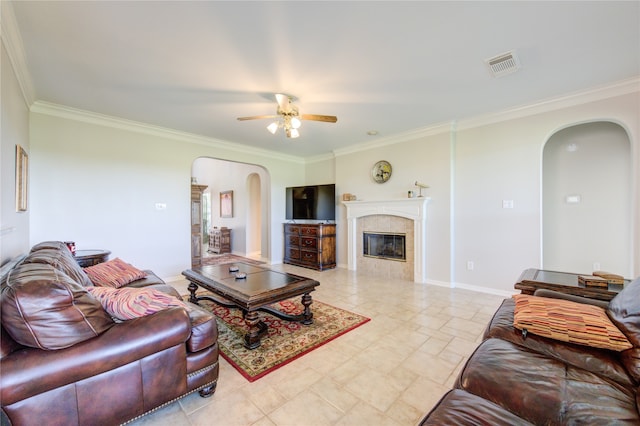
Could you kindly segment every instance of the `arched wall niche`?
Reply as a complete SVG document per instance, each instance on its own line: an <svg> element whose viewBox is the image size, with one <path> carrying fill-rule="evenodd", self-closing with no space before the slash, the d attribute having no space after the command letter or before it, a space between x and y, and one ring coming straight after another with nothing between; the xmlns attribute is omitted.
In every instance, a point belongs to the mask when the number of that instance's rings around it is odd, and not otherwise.
<svg viewBox="0 0 640 426"><path fill-rule="evenodd" d="M555 132L544 145L542 163L542 259L543 269L588 273L597 270L605 270L630 277L633 271L632 252L633 219L632 148L629 134L620 124L609 121L594 121L567 126Z"/></svg>

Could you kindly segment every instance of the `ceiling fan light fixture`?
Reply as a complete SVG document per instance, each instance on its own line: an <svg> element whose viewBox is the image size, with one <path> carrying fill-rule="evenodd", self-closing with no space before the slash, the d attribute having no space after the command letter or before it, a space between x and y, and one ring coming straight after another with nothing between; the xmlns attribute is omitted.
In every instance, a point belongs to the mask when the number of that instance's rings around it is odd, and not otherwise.
<svg viewBox="0 0 640 426"><path fill-rule="evenodd" d="M279 125L280 124L276 121L274 121L268 126L267 127L268 131L273 134L274 134L277 132Z"/></svg>
<svg viewBox="0 0 640 426"><path fill-rule="evenodd" d="M297 106L292 104L292 97L284 94L276 94L277 106L276 115L264 115L241 117L236 118L240 121L268 118L276 118L276 120L267 126L267 130L272 134L276 134L278 129L282 128L287 138L297 138L300 136L299 129L302 124L302 120L308 120L332 123L337 122L337 117L333 116L313 114L299 114L299 110Z"/></svg>

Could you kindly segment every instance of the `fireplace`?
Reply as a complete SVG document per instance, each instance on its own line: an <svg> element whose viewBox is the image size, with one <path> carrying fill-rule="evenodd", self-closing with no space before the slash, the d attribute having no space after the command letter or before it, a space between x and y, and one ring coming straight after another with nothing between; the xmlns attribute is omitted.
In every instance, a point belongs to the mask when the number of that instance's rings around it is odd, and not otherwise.
<svg viewBox="0 0 640 426"><path fill-rule="evenodd" d="M353 270L363 269L381 277L386 276L411 280L421 283L426 282L426 228L427 222L426 207L431 198L425 197L388 200L367 200L345 201L347 225L347 251L348 269ZM405 252L406 262L394 261L363 256L363 232L380 234L381 233L405 234Z"/></svg>
<svg viewBox="0 0 640 426"><path fill-rule="evenodd" d="M390 260L406 262L406 234L384 233L379 233L363 232L363 256Z"/></svg>

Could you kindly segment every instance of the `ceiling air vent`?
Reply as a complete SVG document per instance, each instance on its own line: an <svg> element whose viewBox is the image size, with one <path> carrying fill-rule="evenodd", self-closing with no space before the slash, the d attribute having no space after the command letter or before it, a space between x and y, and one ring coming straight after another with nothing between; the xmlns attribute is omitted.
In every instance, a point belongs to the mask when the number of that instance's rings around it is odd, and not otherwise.
<svg viewBox="0 0 640 426"><path fill-rule="evenodd" d="M486 62L493 77L498 77L509 74L516 71L520 68L520 64L517 56L516 55L515 51L511 51L486 60Z"/></svg>

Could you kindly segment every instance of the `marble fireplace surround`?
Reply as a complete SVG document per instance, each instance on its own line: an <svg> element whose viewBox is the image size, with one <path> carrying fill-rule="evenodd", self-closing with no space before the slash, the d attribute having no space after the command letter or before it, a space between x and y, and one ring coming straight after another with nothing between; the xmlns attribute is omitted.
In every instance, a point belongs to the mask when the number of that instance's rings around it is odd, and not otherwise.
<svg viewBox="0 0 640 426"><path fill-rule="evenodd" d="M414 228L413 246L414 262L414 282L426 283L426 208L430 198L425 196L420 198L412 198L389 200L365 201L344 201L347 211L347 220L348 240L347 244L348 258L348 270L357 270L358 244L358 239L362 239L362 235L358 235L357 220L362 217L374 215L386 215L402 217L413 220Z"/></svg>

